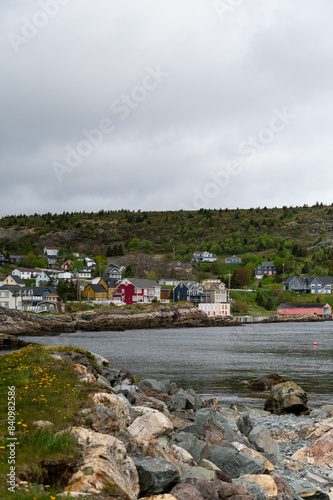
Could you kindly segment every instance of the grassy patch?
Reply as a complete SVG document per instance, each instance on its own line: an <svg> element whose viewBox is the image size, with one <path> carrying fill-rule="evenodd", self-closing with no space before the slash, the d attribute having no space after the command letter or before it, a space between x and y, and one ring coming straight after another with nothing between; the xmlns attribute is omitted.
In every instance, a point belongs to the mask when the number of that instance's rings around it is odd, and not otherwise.
<svg viewBox="0 0 333 500"><path fill-rule="evenodd" d="M90 392L95 388L79 382L76 374L69 364L55 360L48 351L82 352L93 361L91 353L69 346L62 346L58 348L45 348L41 346L29 346L21 350L0 357L0 397L2 402L0 409L0 498L35 498L51 498L62 490L61 478L69 477L73 472L71 468L80 459L80 450L73 438L66 434L56 435L58 431L64 430L75 423L76 416L81 408L90 406ZM9 442L7 404L9 387L15 387L15 446L15 467L16 479L27 481L30 486L14 493L7 491L6 475L9 471L9 450L7 446ZM45 428L33 422L44 420L54 423L52 427ZM44 484L47 494L37 492L36 485Z"/></svg>

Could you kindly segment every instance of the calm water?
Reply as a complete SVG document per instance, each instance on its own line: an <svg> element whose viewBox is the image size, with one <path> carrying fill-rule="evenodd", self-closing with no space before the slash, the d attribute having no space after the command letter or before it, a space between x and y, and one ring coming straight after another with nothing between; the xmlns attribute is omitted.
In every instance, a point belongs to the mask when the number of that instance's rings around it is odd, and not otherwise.
<svg viewBox="0 0 333 500"><path fill-rule="evenodd" d="M333 322L314 323L259 324L235 327L144 330L134 330L122 332L87 332L38 337L21 337L25 340L43 343L47 345L73 344L105 356L113 366L127 369L142 378L169 378L182 387L193 387L198 393L206 395L211 394L217 395L222 403L229 404L241 401L259 408L263 408L264 401L252 398L243 400L243 397L250 394L246 388L246 381L272 373L276 373L297 383L308 393L309 405L313 407L328 403L333 403ZM313 347L315 340L318 345Z"/></svg>

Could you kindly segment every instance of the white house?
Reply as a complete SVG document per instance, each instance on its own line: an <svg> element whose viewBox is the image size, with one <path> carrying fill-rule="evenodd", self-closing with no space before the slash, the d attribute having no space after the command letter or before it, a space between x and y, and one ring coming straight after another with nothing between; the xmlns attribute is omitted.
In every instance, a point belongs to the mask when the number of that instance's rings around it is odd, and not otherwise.
<svg viewBox="0 0 333 500"><path fill-rule="evenodd" d="M204 312L210 317L223 317L230 316L230 303L199 303L198 306L199 310L203 311Z"/></svg>
<svg viewBox="0 0 333 500"><path fill-rule="evenodd" d="M43 250L44 254L44 255L52 257L51 256L59 257L59 253L60 247L49 247L45 246Z"/></svg>
<svg viewBox="0 0 333 500"><path fill-rule="evenodd" d="M17 268L13 270L11 274L14 276L17 276L23 280L26 279L26 280L37 279L38 276L43 273L42 269L22 268Z"/></svg>

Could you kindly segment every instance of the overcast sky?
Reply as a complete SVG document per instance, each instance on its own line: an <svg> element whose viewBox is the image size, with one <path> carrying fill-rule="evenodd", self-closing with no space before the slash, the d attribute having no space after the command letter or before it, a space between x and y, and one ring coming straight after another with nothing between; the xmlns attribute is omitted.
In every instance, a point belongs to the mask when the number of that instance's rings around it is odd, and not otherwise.
<svg viewBox="0 0 333 500"><path fill-rule="evenodd" d="M333 0L124 0L17 0L0 4L0 88L1 110L0 135L1 194L0 215L126 208L148 210L273 206L313 204L317 201L332 203L333 112Z"/></svg>

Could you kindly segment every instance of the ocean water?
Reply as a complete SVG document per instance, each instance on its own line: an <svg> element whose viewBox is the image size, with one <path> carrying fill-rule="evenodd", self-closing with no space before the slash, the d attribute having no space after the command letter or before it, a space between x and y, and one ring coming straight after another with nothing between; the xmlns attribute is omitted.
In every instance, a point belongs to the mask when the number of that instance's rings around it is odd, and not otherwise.
<svg viewBox="0 0 333 500"><path fill-rule="evenodd" d="M134 330L119 332L78 332L56 336L20 337L27 341L39 342L48 345L73 344L106 357L114 367L130 370L137 377L145 378L168 379L176 382L180 387L187 388L191 387L198 393L205 396L212 395L217 396L222 403L227 405L238 402L242 402L256 408L263 408L264 401L255 397L247 388L247 382L252 379L275 373L300 385L308 394L309 406L313 408L324 404L333 403L333 322L328 322L312 323L260 324L232 327Z"/></svg>

